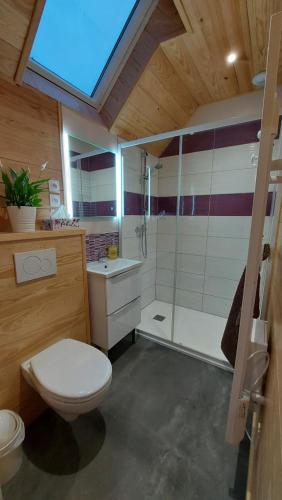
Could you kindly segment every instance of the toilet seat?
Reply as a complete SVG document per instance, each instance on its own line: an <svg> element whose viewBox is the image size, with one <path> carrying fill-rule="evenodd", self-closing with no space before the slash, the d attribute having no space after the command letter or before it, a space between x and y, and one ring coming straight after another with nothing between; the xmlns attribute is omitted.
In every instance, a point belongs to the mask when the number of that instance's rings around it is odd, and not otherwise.
<svg viewBox="0 0 282 500"><path fill-rule="evenodd" d="M87 344L71 339L64 339L52 345L33 357L30 361L31 370L38 388L43 393L51 399L58 402L75 405L86 403L101 392L103 392L110 385L112 372L111 364L107 357L99 350Z"/></svg>

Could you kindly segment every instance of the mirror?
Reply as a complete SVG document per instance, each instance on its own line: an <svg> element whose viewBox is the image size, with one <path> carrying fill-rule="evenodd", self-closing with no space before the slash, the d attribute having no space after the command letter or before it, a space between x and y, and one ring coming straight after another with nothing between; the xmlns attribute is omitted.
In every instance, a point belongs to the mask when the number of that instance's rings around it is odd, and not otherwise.
<svg viewBox="0 0 282 500"><path fill-rule="evenodd" d="M98 146L84 141L72 136L68 136L69 152L69 158L71 189L71 193L73 213L73 217L89 220L99 217L112 217L116 216L116 178L115 165L116 157L114 153Z"/></svg>

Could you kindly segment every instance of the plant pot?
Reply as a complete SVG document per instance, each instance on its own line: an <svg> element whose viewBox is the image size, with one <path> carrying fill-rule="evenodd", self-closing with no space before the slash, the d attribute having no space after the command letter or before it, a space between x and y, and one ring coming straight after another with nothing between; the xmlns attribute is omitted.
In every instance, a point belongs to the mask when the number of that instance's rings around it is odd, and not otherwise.
<svg viewBox="0 0 282 500"><path fill-rule="evenodd" d="M28 232L35 231L36 209L35 207L23 206L19 207L15 206L8 206L7 209L9 217L13 232Z"/></svg>

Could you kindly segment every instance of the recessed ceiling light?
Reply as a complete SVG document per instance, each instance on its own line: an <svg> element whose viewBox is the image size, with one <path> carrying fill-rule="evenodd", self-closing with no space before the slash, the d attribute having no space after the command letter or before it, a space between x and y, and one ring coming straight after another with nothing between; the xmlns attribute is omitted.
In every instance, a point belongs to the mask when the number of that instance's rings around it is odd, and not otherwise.
<svg viewBox="0 0 282 500"><path fill-rule="evenodd" d="M235 62L237 58L237 54L235 52L231 52L227 57L226 59L229 64L231 64Z"/></svg>

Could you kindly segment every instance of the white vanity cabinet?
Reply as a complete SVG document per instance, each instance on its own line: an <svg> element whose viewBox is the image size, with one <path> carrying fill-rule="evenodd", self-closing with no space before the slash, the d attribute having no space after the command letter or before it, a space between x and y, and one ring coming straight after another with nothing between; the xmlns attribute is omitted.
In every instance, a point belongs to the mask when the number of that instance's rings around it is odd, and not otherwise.
<svg viewBox="0 0 282 500"><path fill-rule="evenodd" d="M114 261L106 260L102 262L94 262L87 265L90 309L91 331L92 343L107 351L134 329L139 323L141 319L141 307L140 303L141 287L140 268L141 262L128 259L119 258Z"/></svg>

